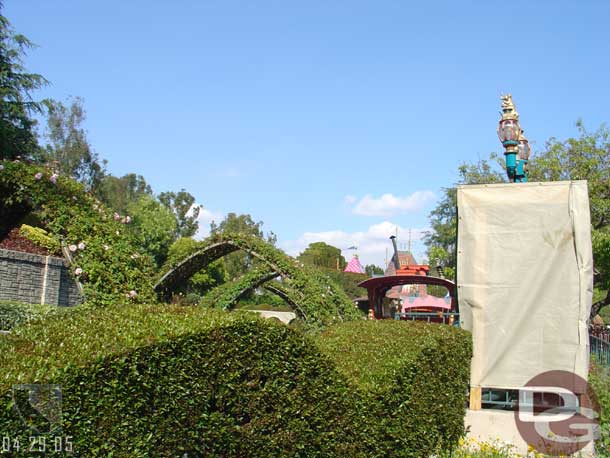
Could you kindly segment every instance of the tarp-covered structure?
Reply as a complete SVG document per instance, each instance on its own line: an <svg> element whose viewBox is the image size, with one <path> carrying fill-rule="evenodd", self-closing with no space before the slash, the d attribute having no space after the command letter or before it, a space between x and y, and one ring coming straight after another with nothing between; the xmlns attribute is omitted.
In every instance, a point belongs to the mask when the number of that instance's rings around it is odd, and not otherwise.
<svg viewBox="0 0 610 458"><path fill-rule="evenodd" d="M533 377L549 370L565 370L587 379L589 350L587 321L591 310L593 277L589 201L586 181L458 186L457 193L458 217L457 275L458 295L462 326L472 332L474 349L471 372L471 386L491 388L517 389L524 386Z"/></svg>

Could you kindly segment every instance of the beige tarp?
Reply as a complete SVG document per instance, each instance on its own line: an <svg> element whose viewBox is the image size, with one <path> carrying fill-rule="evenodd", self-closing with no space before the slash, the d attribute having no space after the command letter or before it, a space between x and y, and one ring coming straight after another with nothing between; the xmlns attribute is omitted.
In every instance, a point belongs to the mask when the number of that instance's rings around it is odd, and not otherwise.
<svg viewBox="0 0 610 458"><path fill-rule="evenodd" d="M494 388L519 388L536 375L549 370L567 370L587 379L589 348L587 323L592 303L592 256L587 181L459 186L457 191L458 213L458 245L457 268L458 296L463 327L472 332L474 345L470 385Z"/></svg>

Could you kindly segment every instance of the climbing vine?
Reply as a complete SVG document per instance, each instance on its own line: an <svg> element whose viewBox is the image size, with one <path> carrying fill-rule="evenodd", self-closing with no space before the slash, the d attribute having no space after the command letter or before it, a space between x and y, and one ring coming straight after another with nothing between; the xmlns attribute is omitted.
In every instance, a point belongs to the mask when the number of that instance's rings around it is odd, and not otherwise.
<svg viewBox="0 0 610 458"><path fill-rule="evenodd" d="M126 225L131 221L127 215L114 214L84 189L82 185L67 177L60 176L54 169L27 164L19 161L0 161L0 203L4 218L16 222L15 218L33 213L47 232L61 243L71 261L71 270L75 278L82 283L86 300L93 305L106 305L118 302L142 302L154 299L151 280L154 276L150 258L140 252Z"/></svg>
<svg viewBox="0 0 610 458"><path fill-rule="evenodd" d="M319 328L340 321L346 321L359 318L361 314L342 290L323 273L312 267L303 264L272 245L257 237L236 233L224 233L215 235L194 245L183 258L165 266L155 288L161 294L167 295L182 282L213 261L234 251L243 250L260 260L272 271L281 275L284 287L298 305L294 310L309 328ZM251 284L260 283L259 273L235 281L233 285L226 286L218 293L211 292L212 297L234 297L236 292ZM204 300L208 303L214 299ZM224 302L220 306L225 307Z"/></svg>

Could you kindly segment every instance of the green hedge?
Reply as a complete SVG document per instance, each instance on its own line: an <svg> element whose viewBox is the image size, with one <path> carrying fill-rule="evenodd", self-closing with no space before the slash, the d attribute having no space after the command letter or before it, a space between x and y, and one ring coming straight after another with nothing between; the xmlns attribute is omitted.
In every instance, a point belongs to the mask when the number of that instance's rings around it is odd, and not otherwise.
<svg viewBox="0 0 610 458"><path fill-rule="evenodd" d="M63 437L70 435L79 456L143 457L147 456L272 457L370 457L403 456L426 457L438 449L453 446L463 431L463 420L471 342L466 332L444 326L401 322L353 322L336 326L313 339L291 328L244 313L229 313L195 307L156 305L126 307L89 308L85 305L60 318L14 329L10 335L0 337L0 367L4 368L0 384L0 432L26 442L32 433L14 411L13 398L22 409L28 401L11 390L14 384L58 384L62 391Z"/></svg>
<svg viewBox="0 0 610 458"><path fill-rule="evenodd" d="M390 320L352 322L339 325L326 331L318 338L321 349L333 359L339 370L362 392L370 422L376 422L376 447L381 456L412 457L427 457L439 450L451 449L463 435L472 348L470 334L465 331L447 326L417 322L402 322Z"/></svg>
<svg viewBox="0 0 610 458"><path fill-rule="evenodd" d="M11 385L22 383L53 383L62 386L63 436L70 435L79 456L151 457L212 456L259 457L287 456L302 457L366 457L357 402L346 381L309 338L285 326L257 318L248 313L225 313L194 307L132 305L128 308L80 309L62 320L48 320L45 326L28 326L0 339L0 367L4 368L1 380L0 431L14 438L19 435L26 442L30 432L11 408Z"/></svg>
<svg viewBox="0 0 610 458"><path fill-rule="evenodd" d="M12 329L17 326L24 324L37 319L48 317L55 314L63 312L63 309L57 307L45 305L32 304L10 301L0 301L0 330L7 331Z"/></svg>

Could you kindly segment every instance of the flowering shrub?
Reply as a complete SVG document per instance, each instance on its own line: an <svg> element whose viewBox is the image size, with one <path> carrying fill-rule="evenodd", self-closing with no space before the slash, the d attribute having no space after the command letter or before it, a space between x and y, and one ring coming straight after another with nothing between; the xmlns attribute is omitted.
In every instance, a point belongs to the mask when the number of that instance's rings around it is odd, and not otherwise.
<svg viewBox="0 0 610 458"><path fill-rule="evenodd" d="M53 170L16 161L3 161L0 170L0 205L6 209L11 208L17 213L35 212L51 237L55 238L68 248L74 274L83 285L87 301L96 305L105 305L116 302L125 302L129 294L129 301L146 301L154 298L151 282L153 276L151 259L144 255L132 256L138 253L137 245L119 221L115 221L111 212L84 190L80 184L69 178L60 176Z"/></svg>

